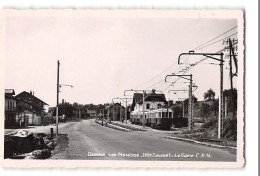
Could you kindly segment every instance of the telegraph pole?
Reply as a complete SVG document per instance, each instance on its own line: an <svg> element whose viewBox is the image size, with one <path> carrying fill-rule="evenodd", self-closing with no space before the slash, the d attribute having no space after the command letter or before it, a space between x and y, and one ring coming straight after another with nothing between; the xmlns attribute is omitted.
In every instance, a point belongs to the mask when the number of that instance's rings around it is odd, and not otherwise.
<svg viewBox="0 0 260 176"><path fill-rule="evenodd" d="M58 59L57 64L57 98L56 113L56 139L58 139L58 119L59 121L58 117L58 113L59 99L59 71L60 63Z"/></svg>

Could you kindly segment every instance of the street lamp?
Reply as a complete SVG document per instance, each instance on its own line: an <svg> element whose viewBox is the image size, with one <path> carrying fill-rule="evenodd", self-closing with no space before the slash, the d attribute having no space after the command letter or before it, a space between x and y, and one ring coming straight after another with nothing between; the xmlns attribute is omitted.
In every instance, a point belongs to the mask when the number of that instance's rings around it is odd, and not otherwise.
<svg viewBox="0 0 260 176"><path fill-rule="evenodd" d="M58 112L59 106L58 108L59 104L59 96L60 88L63 86L68 86L72 88L74 87L71 85L63 84L59 84L59 71L60 63L58 59L57 64L57 98L56 113L56 139L58 139L58 124L59 120L58 118L59 112L58 114L59 110Z"/></svg>

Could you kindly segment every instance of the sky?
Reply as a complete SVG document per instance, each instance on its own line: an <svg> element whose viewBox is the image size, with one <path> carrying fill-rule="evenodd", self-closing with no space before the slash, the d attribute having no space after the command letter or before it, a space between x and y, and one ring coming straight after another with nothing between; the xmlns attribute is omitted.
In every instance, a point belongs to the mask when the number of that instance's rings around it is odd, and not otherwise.
<svg viewBox="0 0 260 176"><path fill-rule="evenodd" d="M237 20L233 19L194 17L186 18L146 16L145 17L117 15L112 17L100 16L61 16L57 15L41 16L13 16L6 16L5 31L5 53L4 57L5 73L5 88L12 89L18 94L23 91L34 91L34 95L47 103L51 106L55 106L56 100L57 60L60 60L60 84L72 85L75 87L61 86L59 102L63 99L68 102L73 103L87 104L92 103L96 104L110 103L114 97L123 97L124 90L135 89L140 90L153 88L164 92L168 101L172 98L175 102L179 98L188 98L188 92L174 94L167 91L172 90L181 90L188 89L187 81L180 79L173 86L169 86L175 78L168 79L166 84L164 81L165 75L175 73L204 57L189 56L181 66L177 64L178 57L182 52L187 52L229 30L234 29L209 43L217 42L205 48L199 48L195 52L217 52L226 46L220 40L232 34L232 38L237 38L236 32ZM220 69L217 61L208 59L194 67L185 74L193 74L194 82L199 88L193 93L199 100L203 100L203 94L211 87L216 93L216 98L219 94L219 81ZM224 66L224 89L230 89L228 71L228 59ZM236 88L236 77L233 82ZM129 96L133 94L128 92Z"/></svg>

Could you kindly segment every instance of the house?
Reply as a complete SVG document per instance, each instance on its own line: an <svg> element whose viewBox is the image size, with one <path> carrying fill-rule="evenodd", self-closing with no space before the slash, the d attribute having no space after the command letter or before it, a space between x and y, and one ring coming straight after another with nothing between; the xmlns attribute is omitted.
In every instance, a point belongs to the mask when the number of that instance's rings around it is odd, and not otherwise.
<svg viewBox="0 0 260 176"><path fill-rule="evenodd" d="M120 104L122 103L114 103L116 104L112 104L109 108L109 115L110 119L112 119L114 121L119 121L125 119L125 107Z"/></svg>
<svg viewBox="0 0 260 176"><path fill-rule="evenodd" d="M46 107L48 104L43 101L40 99L34 96L34 93L32 92L29 93L25 91L24 91L19 94L15 96L15 97L17 101L17 120L19 120L27 125L41 125L42 118L44 114L44 111Z"/></svg>
<svg viewBox="0 0 260 176"><path fill-rule="evenodd" d="M87 109L87 116L89 116L91 118L96 118L97 116L97 112L98 111L94 110Z"/></svg>
<svg viewBox="0 0 260 176"><path fill-rule="evenodd" d="M159 94L155 93L155 91L153 88L152 92L147 94L145 92L144 97L145 102L144 105L144 111L146 112L151 110L158 109L162 108L167 102L164 94ZM143 112L143 94L141 93L134 93L133 98L132 104L131 108L132 112Z"/></svg>
<svg viewBox="0 0 260 176"><path fill-rule="evenodd" d="M18 125L16 121L16 98L14 97L15 93L14 89L5 89L5 127L16 126Z"/></svg>

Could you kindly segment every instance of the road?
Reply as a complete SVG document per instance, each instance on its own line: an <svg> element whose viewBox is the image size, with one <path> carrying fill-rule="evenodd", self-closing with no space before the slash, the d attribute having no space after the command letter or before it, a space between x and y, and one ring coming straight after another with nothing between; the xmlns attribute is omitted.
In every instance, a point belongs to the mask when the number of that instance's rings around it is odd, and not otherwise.
<svg viewBox="0 0 260 176"><path fill-rule="evenodd" d="M236 161L236 154L226 150L204 146L176 140L163 138L168 135L164 133L157 133L153 131L136 131L126 132L113 129L96 124L94 120L83 120L79 122L71 122L65 125L61 125L59 130L60 134L63 134L64 138L63 142L53 151L53 156L49 159L63 159L86 160L156 160L163 161L161 160L184 161Z"/></svg>

